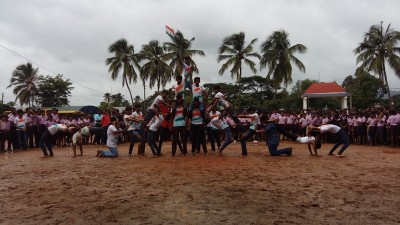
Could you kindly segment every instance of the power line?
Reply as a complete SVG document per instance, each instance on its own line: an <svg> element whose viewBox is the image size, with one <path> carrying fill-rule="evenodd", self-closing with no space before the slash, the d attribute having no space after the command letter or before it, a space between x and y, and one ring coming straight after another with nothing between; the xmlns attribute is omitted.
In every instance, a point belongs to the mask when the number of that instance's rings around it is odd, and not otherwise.
<svg viewBox="0 0 400 225"><path fill-rule="evenodd" d="M2 47L7 50L20 57L32 63L33 64L37 65L37 66L42 68L42 69L46 70L55 75L56 75L60 74L55 72L54 71L43 66L39 64L16 52L1 44L0 43L0 47ZM98 92L96 93L104 94L104 93L91 88L74 81L71 80L71 82L78 85L93 91Z"/></svg>

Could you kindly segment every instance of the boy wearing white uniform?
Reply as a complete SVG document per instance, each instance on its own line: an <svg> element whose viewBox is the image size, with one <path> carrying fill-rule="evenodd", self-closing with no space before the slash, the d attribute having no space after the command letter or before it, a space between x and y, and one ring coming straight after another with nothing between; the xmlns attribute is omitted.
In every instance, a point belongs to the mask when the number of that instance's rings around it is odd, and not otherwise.
<svg viewBox="0 0 400 225"><path fill-rule="evenodd" d="M240 140L241 144L242 151L242 155L246 156L247 154L247 149L246 142L249 137L253 136L256 132L257 127L260 122L259 116L256 112L254 107L250 107L248 110L249 115L238 115L238 117L245 118L250 118L251 120L249 129L244 133L242 135Z"/></svg>
<svg viewBox="0 0 400 225"><path fill-rule="evenodd" d="M156 139L157 135L157 131L161 124L164 119L162 115L161 116L160 111L156 110L154 115L151 121L150 122L147 139L148 144L153 154L153 156L161 156L161 150L158 145L157 147Z"/></svg>
<svg viewBox="0 0 400 225"><path fill-rule="evenodd" d="M80 152L80 156L82 156L83 155L82 140L87 137L90 137L91 135L88 126L85 126L75 133L72 137L72 145L73 149L74 157L76 157L76 146L79 145Z"/></svg>
<svg viewBox="0 0 400 225"><path fill-rule="evenodd" d="M106 144L110 151L102 150L98 150L96 157L118 157L118 152L117 148L118 140L118 135L126 131L119 128L118 127L118 121L116 117L111 117L110 121L110 125L107 130L107 142Z"/></svg>
<svg viewBox="0 0 400 225"><path fill-rule="evenodd" d="M226 100L225 96L220 91L221 87L218 85L214 87L215 96L207 110L208 112L214 106L218 104L225 108L224 115L225 113L229 114L236 124L238 128L238 130L243 132L244 130L244 126L235 114L235 111L233 106L230 102Z"/></svg>
<svg viewBox="0 0 400 225"><path fill-rule="evenodd" d="M136 142L141 140L141 136L139 135L140 129L138 130L136 130L137 124L141 125L139 124L143 121L138 119L132 115L132 108L131 106L127 106L125 109L125 115L123 116L123 120L125 124L126 125L130 140L129 152L127 153L130 155L132 155L134 144Z"/></svg>
<svg viewBox="0 0 400 225"><path fill-rule="evenodd" d="M60 131L62 132L66 132L73 133L75 128L76 130L81 129L77 126L72 124L68 126L64 124L54 124L46 129L44 133L42 135L40 141L40 146L43 152L45 157L49 156L51 157L55 156L53 154L52 147L56 133Z"/></svg>
<svg viewBox="0 0 400 225"><path fill-rule="evenodd" d="M333 153L342 143L343 145L342 147L336 156L341 157L343 157L343 153L350 144L350 141L348 136L345 131L338 126L331 124L327 124L318 127L314 127L310 130L315 130L322 134L325 133L332 133L337 135L338 142L337 140L337 142L332 148L328 154L329 155L333 155Z"/></svg>
<svg viewBox="0 0 400 225"><path fill-rule="evenodd" d="M230 129L228 124L227 124L221 120L221 116L217 117L216 117L211 120L212 125L219 129L219 130L223 131L225 135L225 139L226 139L219 148L219 156L222 156L222 152L227 146L233 142L233 141Z"/></svg>
<svg viewBox="0 0 400 225"><path fill-rule="evenodd" d="M156 97L151 105L148 109L146 113L146 115L144 121L145 124L148 124L153 117L155 113L155 111L160 109L160 104L164 104L166 107L171 108L171 107L165 100L169 93L167 90L163 90L161 94ZM143 128L146 126L142 126Z"/></svg>

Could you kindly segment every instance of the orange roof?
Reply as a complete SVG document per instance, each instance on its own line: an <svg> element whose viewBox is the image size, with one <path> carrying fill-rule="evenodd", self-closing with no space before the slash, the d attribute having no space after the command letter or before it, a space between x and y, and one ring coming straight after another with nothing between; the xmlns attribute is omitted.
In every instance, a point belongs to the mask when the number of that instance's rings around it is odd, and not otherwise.
<svg viewBox="0 0 400 225"><path fill-rule="evenodd" d="M312 83L309 87L309 88L305 90L304 94L314 94L321 93L319 94L328 93L346 93L346 91L340 86L335 82L326 83L320 82L322 83Z"/></svg>

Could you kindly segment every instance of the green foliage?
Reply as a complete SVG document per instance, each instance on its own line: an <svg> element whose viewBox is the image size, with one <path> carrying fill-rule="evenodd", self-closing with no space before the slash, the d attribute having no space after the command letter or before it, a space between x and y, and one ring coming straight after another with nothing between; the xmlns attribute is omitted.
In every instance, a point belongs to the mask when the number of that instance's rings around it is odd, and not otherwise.
<svg viewBox="0 0 400 225"><path fill-rule="evenodd" d="M313 80L306 78L308 79L302 80L298 80L294 86L292 88L291 95L295 97L301 98L302 94L309 88L312 83L318 82L317 80Z"/></svg>
<svg viewBox="0 0 400 225"><path fill-rule="evenodd" d="M379 25L375 25L371 26L368 32L364 35L364 39L354 51L357 56L357 63L361 63L360 68L368 72L372 72L378 75L380 79L385 86L386 91L390 90L389 89L389 85L387 80L386 65L388 65L394 72L396 76L400 77L400 56L398 55L400 52L400 48L398 44L400 40L400 32L392 29L389 24L385 30L383 27L383 21ZM388 92L389 98L390 100L390 92Z"/></svg>
<svg viewBox="0 0 400 225"><path fill-rule="evenodd" d="M0 103L0 115L1 115L6 111L10 111L12 107L11 105L5 104Z"/></svg>
<svg viewBox="0 0 400 225"><path fill-rule="evenodd" d="M260 70L268 67L268 72L267 77L274 81L275 90L277 90L282 83L287 87L287 85L292 83L292 62L296 65L301 72L305 72L305 67L299 59L294 56L295 53L304 53L308 50L304 45L298 44L291 46L288 38L289 34L282 30L273 32L261 45L261 51L263 54L260 61Z"/></svg>
<svg viewBox="0 0 400 225"><path fill-rule="evenodd" d="M111 77L114 81L117 77L122 69L122 88L126 84L129 92L132 104L134 103L131 91L129 86L132 81L136 83L137 79L137 75L135 67L140 70L140 66L138 63L138 55L134 53L134 46L129 44L126 40L122 38L116 41L115 43L111 44L108 50L109 52L114 54L114 56L106 59L106 64L110 68L107 70L111 73Z"/></svg>
<svg viewBox="0 0 400 225"><path fill-rule="evenodd" d="M166 84L171 81L173 73L172 69L170 67L166 62L166 56L164 52L163 47L159 45L158 41L154 40L149 42L147 45L143 45L140 54L140 58L146 61L144 65L141 68L140 73L141 79L145 80L149 80L149 87L152 88L157 84L157 91L160 91L160 87L165 89Z"/></svg>
<svg viewBox="0 0 400 225"><path fill-rule="evenodd" d="M109 93L105 93L103 97L104 97L104 101L102 102L100 102L100 109L108 109L114 107L125 107L130 105L129 101L127 101L121 93L119 93L112 95ZM140 101L140 96L139 99ZM137 99L136 97L135 99Z"/></svg>
<svg viewBox="0 0 400 225"><path fill-rule="evenodd" d="M245 34L242 32L226 37L223 41L222 45L219 49L219 55L217 61L220 62L226 60L220 69L219 72L220 75L223 75L226 70L230 67L232 67L231 71L230 71L232 79L236 79L240 84L242 76L242 63L244 62L251 70L255 74L257 70L254 62L249 59L251 57L255 57L260 60L260 55L253 51L253 46L257 40L257 38L251 40L251 42L247 45L245 45Z"/></svg>
<svg viewBox="0 0 400 225"><path fill-rule="evenodd" d="M189 40L185 39L183 32L177 31L174 36L171 36L171 42L164 42L164 49L166 52L164 59L167 60L171 60L169 64L170 68L174 70L175 75L181 75L183 70L183 63L185 58L189 56L190 65L194 66L194 72L199 72L196 65L192 58L192 56L196 55L205 56L205 53L201 50L197 50L191 49L192 44L195 40L194 37Z"/></svg>
<svg viewBox="0 0 400 225"><path fill-rule="evenodd" d="M357 70L357 74L355 77L349 76L345 79L343 84L348 92L350 92L352 96L352 100L353 108L365 108L373 106L377 103L381 102L382 98L382 91L385 87L382 81L368 73L363 73Z"/></svg>
<svg viewBox="0 0 400 225"><path fill-rule="evenodd" d="M264 78L260 76L251 76L249 77L243 77L241 81L241 88L242 92L248 93L248 97L256 104L252 106L262 107L264 103L267 99L272 99L274 92L273 85L273 81L266 78Z"/></svg>
<svg viewBox="0 0 400 225"><path fill-rule="evenodd" d="M64 80L62 75L58 75L55 77L48 76L45 77L41 76L38 87L38 100L39 104L43 107L55 107L68 106L69 100L68 102L68 97L71 96L71 90L75 87L71 87L72 83L68 79Z"/></svg>
<svg viewBox="0 0 400 225"><path fill-rule="evenodd" d="M22 64L18 66L13 72L10 80L10 84L7 88L14 86L13 92L16 96L15 102L19 100L21 107L24 103L30 106L33 105L34 96L36 95L38 91L37 87L37 83L39 79L38 72L38 68L33 68L31 62L26 64Z"/></svg>

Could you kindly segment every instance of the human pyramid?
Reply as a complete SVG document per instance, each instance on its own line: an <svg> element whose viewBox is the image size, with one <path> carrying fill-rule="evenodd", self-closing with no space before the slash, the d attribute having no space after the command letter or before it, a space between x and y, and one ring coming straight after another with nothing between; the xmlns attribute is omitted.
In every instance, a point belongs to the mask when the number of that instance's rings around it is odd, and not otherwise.
<svg viewBox="0 0 400 225"><path fill-rule="evenodd" d="M145 146L147 141L153 157L162 156L162 142L172 137L172 156L176 155L178 146L181 155L186 156L188 152L188 142L190 137L192 154L200 153L201 147L206 155L207 149L206 135L211 147L211 151L217 151L220 157L223 152L233 141L232 125L240 135L239 139L243 157L248 155L246 141L258 135L264 134L268 149L271 156L284 155L292 156L292 148L277 149L282 136L289 140L307 144L310 154L318 156L317 150L321 147L320 134L331 133L337 135L337 141L328 154L332 156L337 147L344 144L336 156L341 157L343 153L350 144L350 140L345 130L334 124L324 124L320 126L308 126L308 132L304 130L302 137L281 125L281 116L276 113L269 115L264 113L260 115L256 112L255 107L251 107L241 114L236 114L233 104L227 100L219 85L214 87L212 100L206 105L208 97L208 92L200 83L200 77L191 78L194 67L190 65L190 58L185 58L183 65L183 74L176 76L176 82L170 90L163 90L154 100L144 116L139 105L125 107L124 115L120 117L104 114L100 120L97 115L80 120L76 123L58 117L57 113L52 114L45 120L45 116L28 109L25 115L21 110L9 114L8 118L4 115L0 123L0 137L3 150L4 146L3 136L13 136L16 141L8 140L8 145L13 142L13 147L26 149L27 130L32 129L34 120L40 132L34 134L36 145L41 148L45 157L54 157L52 146L63 133L71 138L74 157L78 146L82 156L83 152L82 144L95 133L95 142L100 143L99 133L103 133L102 143L106 144L109 150L97 150L97 157L118 157L118 143L121 135L128 134L126 139L130 142L128 154L132 156L135 143L138 143L138 155L145 156ZM184 101L184 93L187 89L191 90L193 98L190 104L186 105ZM175 93L173 101L166 100L171 90ZM33 138L29 137L29 145L33 146ZM224 137L224 141L220 144L220 133ZM13 128L12 132L7 133L7 127ZM248 121L248 126L243 125L242 120ZM299 125L303 119L298 119ZM287 123L292 120L289 116ZM16 135L8 135L12 133Z"/></svg>
<svg viewBox="0 0 400 225"><path fill-rule="evenodd" d="M192 77L193 68L190 64L190 58L185 58L183 65L183 75L176 76L176 82L171 89L175 94L174 100L171 105L165 101L170 92L164 89L154 100L148 109L144 118L139 105L135 106L135 111L131 106L126 107L123 119L126 126L125 130L117 128L118 121L111 117L111 124L107 131L107 145L111 151L98 150L97 157L118 157L117 145L119 133L128 132L130 139L129 154L131 156L135 142L139 142L138 155L145 155L145 142L147 142L154 157L161 156L162 140L170 134L167 124L172 124L172 156L176 155L178 145L182 156L188 154L187 145L189 132L192 145L191 150L192 154L199 153L202 146L204 154L207 154L206 139L206 132L212 151L216 151L215 142L220 130L226 138L222 144L217 143L218 149L218 156L222 156L224 149L234 141L228 123L222 119L228 115L234 122L238 131L242 133L240 140L243 156L248 156L246 141L257 133L265 133L266 141L271 156L284 155L292 156L292 148L286 148L278 150L280 134L295 142L307 144L311 155L318 156L317 149L321 148L321 143L316 137L321 133L337 133L338 141L328 154L332 156L336 148L343 144L341 149L336 156L341 157L343 153L350 144L347 134L338 126L331 124L326 124L319 127L311 127L306 136L301 137L295 134L288 132L277 124L277 118L265 115L259 116L254 107L250 107L245 114L236 115L233 105L226 98L218 85L214 87L214 97L206 107L205 103L208 97L208 92L200 83L200 77ZM187 108L184 102L184 92L187 88L192 91L193 100ZM247 131L239 118L245 118L250 120ZM156 138L159 134L161 140L157 146ZM222 112L217 111L217 105L223 108Z"/></svg>

